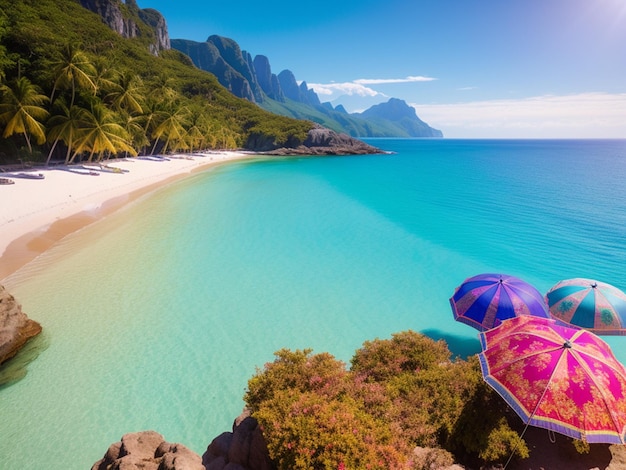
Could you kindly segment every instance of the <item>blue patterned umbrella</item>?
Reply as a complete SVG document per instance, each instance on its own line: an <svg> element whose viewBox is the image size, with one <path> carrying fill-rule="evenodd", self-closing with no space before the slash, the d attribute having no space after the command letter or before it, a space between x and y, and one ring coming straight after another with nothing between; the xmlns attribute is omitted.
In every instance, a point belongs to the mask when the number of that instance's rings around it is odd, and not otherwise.
<svg viewBox="0 0 626 470"><path fill-rule="evenodd" d="M465 323L481 331L485 331L497 326L504 320L522 315L531 315L546 318L550 317L547 306L541 293L531 285L514 276L487 273L468 278L456 289L450 300L455 320Z"/></svg>
<svg viewBox="0 0 626 470"><path fill-rule="evenodd" d="M601 335L626 335L626 294L612 285L590 279L577 278L561 281L554 286L545 296L551 316L564 325L587 329Z"/></svg>

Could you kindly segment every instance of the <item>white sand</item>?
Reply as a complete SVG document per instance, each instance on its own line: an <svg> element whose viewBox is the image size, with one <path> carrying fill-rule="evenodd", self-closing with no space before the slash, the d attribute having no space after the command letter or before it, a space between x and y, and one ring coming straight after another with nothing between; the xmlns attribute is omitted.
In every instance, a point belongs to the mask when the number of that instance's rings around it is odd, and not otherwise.
<svg viewBox="0 0 626 470"><path fill-rule="evenodd" d="M44 174L44 179L11 178L16 184L0 185L0 280L35 257L65 235L132 200L134 196L158 187L171 179L181 177L216 164L252 157L248 154L236 152L214 152L192 157L180 155L165 161L156 161L132 158L107 162L109 166L129 171L123 173L97 172L97 176L86 174L78 174L58 168L29 170L28 172ZM32 243L47 234L48 243ZM63 222L73 217L80 219L64 226ZM61 226L56 228L51 236L50 229L53 224ZM80 218L78 213L90 216ZM0 177L7 177L7 174L0 173ZM84 165L94 167L98 165Z"/></svg>

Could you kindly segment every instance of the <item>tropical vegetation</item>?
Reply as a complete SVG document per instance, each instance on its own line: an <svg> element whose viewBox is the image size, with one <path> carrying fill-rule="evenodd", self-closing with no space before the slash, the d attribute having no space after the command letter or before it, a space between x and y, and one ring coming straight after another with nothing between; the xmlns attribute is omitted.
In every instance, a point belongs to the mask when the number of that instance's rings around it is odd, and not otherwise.
<svg viewBox="0 0 626 470"><path fill-rule="evenodd" d="M404 469L441 468L452 464L454 459L482 466L489 462L503 462L513 453L519 457L528 457L527 445L508 422L519 423L496 393L483 381L477 357L451 359L451 353L444 341L435 341L412 330L393 335L391 339L368 341L353 356L350 368L327 353L313 354L311 350L281 350L275 353L276 358L251 378L244 398L247 406L262 427L271 458L280 470L317 469ZM414 451L417 446L428 451L419 454Z"/></svg>
<svg viewBox="0 0 626 470"><path fill-rule="evenodd" d="M82 7L77 0L0 0L0 164L19 159L46 162L53 160L69 163L79 160L98 161L111 157L170 152L188 152L216 148L272 148L297 145L305 139L311 123L273 115L244 100L235 97L222 87L213 76L194 67L186 56L174 50L162 50L157 57L149 51L155 32L140 19L135 2L123 4L125 14L141 26L137 37L129 39L122 37L105 25L99 16Z"/></svg>

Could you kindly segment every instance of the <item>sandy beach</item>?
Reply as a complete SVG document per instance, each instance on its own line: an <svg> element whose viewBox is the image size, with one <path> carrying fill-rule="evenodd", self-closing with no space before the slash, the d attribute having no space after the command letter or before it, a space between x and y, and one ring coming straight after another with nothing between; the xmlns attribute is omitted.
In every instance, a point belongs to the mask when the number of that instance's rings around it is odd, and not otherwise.
<svg viewBox="0 0 626 470"><path fill-rule="evenodd" d="M239 152L212 152L201 154L172 156L165 159L131 158L106 162L108 169L100 169L97 164L71 167L56 167L21 170L15 173L43 174L44 179L33 179L21 177L10 178L15 184L0 184L0 281L39 255L67 235L93 222L141 196L174 180L225 162L250 158L250 154ZM9 173L0 173L0 177L10 177Z"/></svg>

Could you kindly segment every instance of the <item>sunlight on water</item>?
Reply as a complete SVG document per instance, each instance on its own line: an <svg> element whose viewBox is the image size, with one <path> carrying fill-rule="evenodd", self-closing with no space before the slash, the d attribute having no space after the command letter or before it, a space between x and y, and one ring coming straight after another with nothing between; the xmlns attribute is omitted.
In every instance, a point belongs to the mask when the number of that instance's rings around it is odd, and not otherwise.
<svg viewBox="0 0 626 470"><path fill-rule="evenodd" d="M240 412L247 379L282 347L326 351L347 362L362 342L412 328L449 341L455 354L475 354L479 347L475 330L454 321L447 300L464 278L489 270L520 276L544 292L562 278L593 277L626 289L626 231L625 142L406 141L384 140L375 144L399 152L390 156L285 159L232 165L182 181L72 236L12 277L7 285L30 316L42 324L47 334L25 377L1 388L0 459L9 468L64 468L70 454L84 469L103 456L108 446L126 433L153 428L171 442L181 442L201 454L216 435L228 430ZM609 339L620 360L626 360L623 338Z"/></svg>

